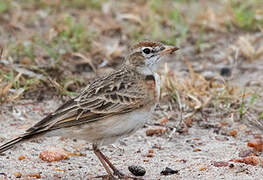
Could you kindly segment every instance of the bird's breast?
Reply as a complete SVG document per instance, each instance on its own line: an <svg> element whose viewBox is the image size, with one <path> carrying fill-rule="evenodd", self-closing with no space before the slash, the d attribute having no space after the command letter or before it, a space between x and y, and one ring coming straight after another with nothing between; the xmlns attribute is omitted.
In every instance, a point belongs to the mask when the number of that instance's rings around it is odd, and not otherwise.
<svg viewBox="0 0 263 180"><path fill-rule="evenodd" d="M149 99L154 103L155 103L159 100L160 92L159 78L158 73L156 77L156 75L150 75L146 76L145 80L145 84L147 89Z"/></svg>

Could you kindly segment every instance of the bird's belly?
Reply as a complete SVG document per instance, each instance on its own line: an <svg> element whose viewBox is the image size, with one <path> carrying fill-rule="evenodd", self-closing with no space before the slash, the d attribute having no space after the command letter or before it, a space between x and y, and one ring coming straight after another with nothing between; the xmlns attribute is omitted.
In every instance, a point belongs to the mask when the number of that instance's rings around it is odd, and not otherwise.
<svg viewBox="0 0 263 180"><path fill-rule="evenodd" d="M141 110L136 110L131 112L114 116L94 122L79 126L69 128L61 130L56 130L55 134L65 137L81 139L87 140L89 142L97 144L98 146L111 144L115 142L118 138L127 136L131 134L143 126L148 119L149 119L151 115L151 111Z"/></svg>

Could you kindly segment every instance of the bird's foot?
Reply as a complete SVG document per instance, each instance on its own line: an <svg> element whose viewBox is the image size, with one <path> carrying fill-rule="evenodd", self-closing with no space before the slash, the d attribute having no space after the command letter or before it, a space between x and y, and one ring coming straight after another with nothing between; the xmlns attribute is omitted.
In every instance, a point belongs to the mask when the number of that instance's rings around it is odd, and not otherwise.
<svg viewBox="0 0 263 180"><path fill-rule="evenodd" d="M114 175L117 177L115 177L112 175L102 175L94 177L96 179L98 178L104 180L144 180L144 179L136 177L129 176L125 175L119 171L118 172L114 172Z"/></svg>
<svg viewBox="0 0 263 180"><path fill-rule="evenodd" d="M135 177L126 175L119 171L120 170L115 170L114 173L114 175L118 176L119 179L126 180L144 180L141 178Z"/></svg>
<svg viewBox="0 0 263 180"><path fill-rule="evenodd" d="M107 175L109 174L105 175L100 175L93 178L97 179L108 180L116 180L119 178L116 178L112 175Z"/></svg>
<svg viewBox="0 0 263 180"><path fill-rule="evenodd" d="M117 170L114 170L113 174L119 177L119 178L123 178L125 175L120 171L116 169Z"/></svg>

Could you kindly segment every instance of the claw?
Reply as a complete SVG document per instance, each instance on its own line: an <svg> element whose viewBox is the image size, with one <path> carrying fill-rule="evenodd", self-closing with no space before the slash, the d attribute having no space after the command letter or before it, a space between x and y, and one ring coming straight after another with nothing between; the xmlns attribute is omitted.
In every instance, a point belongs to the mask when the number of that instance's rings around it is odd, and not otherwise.
<svg viewBox="0 0 263 180"><path fill-rule="evenodd" d="M125 176L123 173L116 169L113 173L115 175L119 177L120 178L124 178Z"/></svg>
<svg viewBox="0 0 263 180"><path fill-rule="evenodd" d="M96 179L98 178L104 180L117 180L115 177L107 174L108 175L101 175L93 177Z"/></svg>

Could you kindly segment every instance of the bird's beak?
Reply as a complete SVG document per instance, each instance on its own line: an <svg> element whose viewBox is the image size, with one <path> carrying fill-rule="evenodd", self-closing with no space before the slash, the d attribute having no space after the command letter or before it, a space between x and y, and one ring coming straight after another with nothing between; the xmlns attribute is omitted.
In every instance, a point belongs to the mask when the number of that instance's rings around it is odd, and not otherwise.
<svg viewBox="0 0 263 180"><path fill-rule="evenodd" d="M171 54L176 51L180 49L179 48L174 46L165 46L165 49L160 52L161 57L162 56L166 55Z"/></svg>

